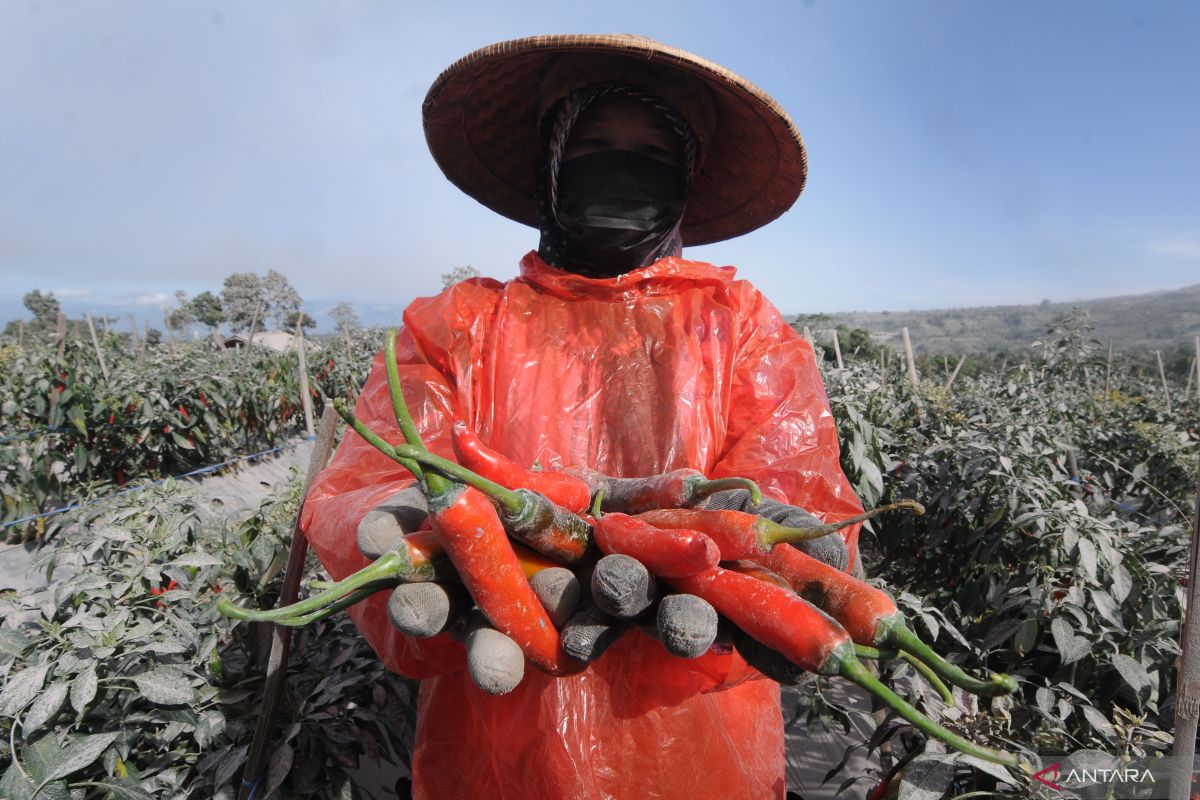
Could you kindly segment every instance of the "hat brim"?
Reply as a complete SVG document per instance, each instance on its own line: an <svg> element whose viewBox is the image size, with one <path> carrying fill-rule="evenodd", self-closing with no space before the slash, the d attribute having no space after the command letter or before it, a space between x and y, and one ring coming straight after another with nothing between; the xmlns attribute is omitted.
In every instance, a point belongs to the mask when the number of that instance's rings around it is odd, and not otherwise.
<svg viewBox="0 0 1200 800"><path fill-rule="evenodd" d="M431 154L449 180L485 206L515 221L536 227L535 176L539 142L539 115L551 103L578 87L597 80L621 79L661 97L691 120L699 141L701 164L693 179L681 230L685 244L696 245L729 239L755 230L780 216L793 205L804 187L808 169L804 143L788 115L765 92L736 74L702 58L643 37L619 34L536 36L493 44L467 55L446 69L433 83L423 105L424 129Z"/></svg>

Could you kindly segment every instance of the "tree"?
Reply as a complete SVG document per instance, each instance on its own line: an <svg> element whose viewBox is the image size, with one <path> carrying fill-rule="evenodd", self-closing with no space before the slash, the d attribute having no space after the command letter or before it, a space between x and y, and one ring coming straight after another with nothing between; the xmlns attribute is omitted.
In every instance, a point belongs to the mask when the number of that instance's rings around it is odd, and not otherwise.
<svg viewBox="0 0 1200 800"><path fill-rule="evenodd" d="M263 328L262 322L267 312L261 277L254 273L245 272L229 274L225 279L221 294L222 309L233 333L248 331L256 314L258 321L255 329Z"/></svg>
<svg viewBox="0 0 1200 800"><path fill-rule="evenodd" d="M355 308L350 303L342 302L334 306L329 313L335 323L335 328L338 334L353 333L361 329L361 324Z"/></svg>
<svg viewBox="0 0 1200 800"><path fill-rule="evenodd" d="M183 290L177 290L175 294L176 306L168 311L166 317L166 323L170 330L182 332L195 322L195 317L191 309L191 305L186 294Z"/></svg>
<svg viewBox="0 0 1200 800"><path fill-rule="evenodd" d="M57 323L57 318L61 310L59 302L52 292L48 292L44 295L37 288L23 295L23 305L34 315L34 324L46 328L53 328Z"/></svg>
<svg viewBox="0 0 1200 800"><path fill-rule="evenodd" d="M278 327L286 329L289 316L299 311L302 301L301 297L283 274L275 270L269 270L261 285L269 312L264 312L264 316L268 316L274 319Z"/></svg>
<svg viewBox="0 0 1200 800"><path fill-rule="evenodd" d="M222 311L221 300L210 291L204 291L193 298L190 303L190 309L192 314L197 321L211 329L217 329L225 320L225 316Z"/></svg>
<svg viewBox="0 0 1200 800"><path fill-rule="evenodd" d="M292 331L296 328L298 320L302 328L307 329L311 329L316 327L316 321L306 313L302 311L295 311L288 314L284 324L284 329L288 331Z"/></svg>
<svg viewBox="0 0 1200 800"><path fill-rule="evenodd" d="M160 344L162 340L162 334L157 328L149 328L145 333L145 342L150 346L154 346Z"/></svg>
<svg viewBox="0 0 1200 800"><path fill-rule="evenodd" d="M480 272L470 265L454 267L452 270L441 275L444 290L460 282L468 279L480 276Z"/></svg>

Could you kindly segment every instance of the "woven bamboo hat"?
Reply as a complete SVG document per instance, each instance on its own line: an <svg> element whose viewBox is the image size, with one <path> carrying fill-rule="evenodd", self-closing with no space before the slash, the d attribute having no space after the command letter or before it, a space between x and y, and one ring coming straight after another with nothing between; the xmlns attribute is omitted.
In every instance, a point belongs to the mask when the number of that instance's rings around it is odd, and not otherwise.
<svg viewBox="0 0 1200 800"><path fill-rule="evenodd" d="M658 96L679 110L692 124L699 142L698 161L682 225L683 242L692 245L719 241L745 234L777 218L794 204L806 181L807 159L803 142L793 122L776 102L761 89L723 67L692 54L640 36L616 35L547 35L505 41L474 51L448 67L433 83L423 104L424 131L435 161L452 183L491 209L521 223L536 227L535 178L541 117L550 106L572 90L594 82L618 79Z"/></svg>

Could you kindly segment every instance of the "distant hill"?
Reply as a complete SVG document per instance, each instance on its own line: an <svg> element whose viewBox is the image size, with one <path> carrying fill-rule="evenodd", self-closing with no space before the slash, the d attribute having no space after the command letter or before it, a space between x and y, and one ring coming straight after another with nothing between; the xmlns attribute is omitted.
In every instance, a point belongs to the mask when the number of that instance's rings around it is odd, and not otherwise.
<svg viewBox="0 0 1200 800"><path fill-rule="evenodd" d="M899 347L902 327L908 327L914 350L930 354L1023 351L1074 307L1087 308L1095 328L1092 335L1105 344L1111 339L1118 351L1157 350L1192 347L1193 337L1200 333L1200 283L1182 289L1067 303L1043 302L1039 304L911 311L853 312L795 318L798 325L808 324L821 339L820 331L844 325L869 331L873 339Z"/></svg>

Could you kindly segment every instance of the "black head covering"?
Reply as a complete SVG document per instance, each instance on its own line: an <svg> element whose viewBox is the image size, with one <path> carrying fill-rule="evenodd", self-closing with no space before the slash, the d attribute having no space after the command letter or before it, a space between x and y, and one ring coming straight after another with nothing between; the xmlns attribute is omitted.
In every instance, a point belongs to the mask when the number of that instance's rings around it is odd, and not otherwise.
<svg viewBox="0 0 1200 800"><path fill-rule="evenodd" d="M538 254L547 263L570 272L599 277L612 275L615 271L609 266L590 263L590 258L558 220L558 181L566 145L576 124L584 112L599 99L611 94L620 94L638 99L660 112L670 123L683 144L682 196L686 200L697 158L697 138L690 124L680 113L659 98L620 81L609 81L585 86L572 92L550 108L543 119L536 180L536 209L540 237ZM680 256L682 249L681 227L682 209L670 229L635 259L641 262L630 265L627 269L636 269L668 256Z"/></svg>

